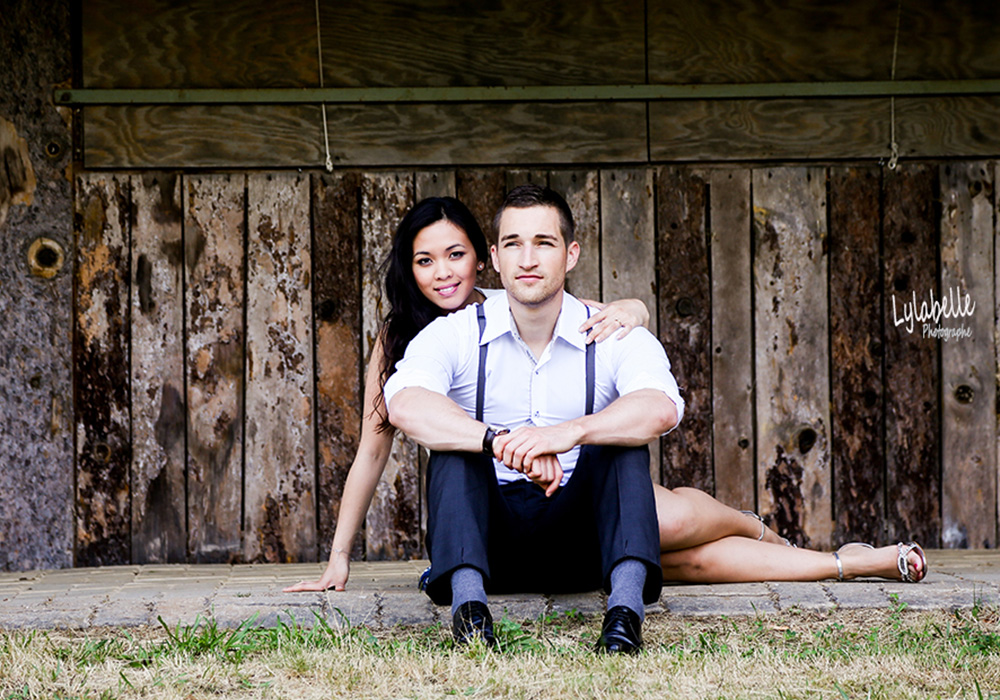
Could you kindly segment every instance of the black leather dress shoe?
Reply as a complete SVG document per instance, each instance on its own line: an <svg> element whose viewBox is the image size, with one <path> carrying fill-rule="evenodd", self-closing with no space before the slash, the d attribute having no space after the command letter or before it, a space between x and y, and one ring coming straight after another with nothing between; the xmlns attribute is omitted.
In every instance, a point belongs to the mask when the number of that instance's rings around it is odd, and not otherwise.
<svg viewBox="0 0 1000 700"><path fill-rule="evenodd" d="M625 606L615 606L607 611L603 621L602 632L596 646L595 651L609 653L636 653L642 647L641 621L637 613Z"/></svg>
<svg viewBox="0 0 1000 700"><path fill-rule="evenodd" d="M459 606L454 615L452 630L456 644L465 644L477 637L481 638L487 647L493 648L496 644L493 626L493 620L487 605L479 601L469 601Z"/></svg>

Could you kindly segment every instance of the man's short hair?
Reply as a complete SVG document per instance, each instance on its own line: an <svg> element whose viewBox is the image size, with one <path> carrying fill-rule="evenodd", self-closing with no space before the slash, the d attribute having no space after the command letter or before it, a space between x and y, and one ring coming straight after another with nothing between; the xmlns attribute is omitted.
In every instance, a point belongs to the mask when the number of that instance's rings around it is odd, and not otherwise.
<svg viewBox="0 0 1000 700"><path fill-rule="evenodd" d="M495 215L493 221L494 238L499 241L499 226L502 215L507 208L528 208L538 206L543 206L555 208L559 214L560 226L560 232L567 246L575 239L575 226L573 216L568 204L561 195L547 187L542 187L536 184L529 183L510 190Z"/></svg>

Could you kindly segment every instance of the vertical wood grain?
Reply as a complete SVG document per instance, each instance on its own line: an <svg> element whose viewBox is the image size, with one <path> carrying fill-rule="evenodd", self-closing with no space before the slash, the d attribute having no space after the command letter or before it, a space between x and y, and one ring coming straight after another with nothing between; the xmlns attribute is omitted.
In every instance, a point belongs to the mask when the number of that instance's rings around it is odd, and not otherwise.
<svg viewBox="0 0 1000 700"><path fill-rule="evenodd" d="M753 171L755 314L755 374L757 382L758 494L761 513L777 531L801 545L817 548L830 547L832 531L831 502L830 445L826 182L826 172L819 168L772 168Z"/></svg>
<svg viewBox="0 0 1000 700"><path fill-rule="evenodd" d="M413 441L397 433L385 471L373 498L366 523L366 546L368 559L405 559L419 554L422 540L419 529L421 504L417 445ZM371 351L387 309L381 294L383 280L378 268L389 250L396 227L414 201L414 187L412 175L405 173L365 174L362 185L362 281L364 356L370 360Z"/></svg>
<svg viewBox="0 0 1000 700"><path fill-rule="evenodd" d="M326 556L336 528L344 484L359 445L362 411L371 409L361 405L363 399L361 342L360 221L359 199L361 178L356 172L330 175L314 175L312 184L314 241L313 256L315 339L318 478L318 540L321 558ZM352 558L363 558L363 533L360 533L352 547Z"/></svg>
<svg viewBox="0 0 1000 700"><path fill-rule="evenodd" d="M903 304L911 303L915 295L924 299L932 292L938 297L938 228L941 214L934 208L939 194L937 167L902 163L896 170L883 174L884 217L883 221L884 277L886 282L884 364L886 470L886 510L884 521L886 542L915 539L926 546L940 546L940 435L938 342L921 337L921 328L897 323L903 316Z"/></svg>
<svg viewBox="0 0 1000 700"><path fill-rule="evenodd" d="M526 184L535 184L544 187L548 186L549 173L545 170L516 168L507 170L505 174L505 194L516 187Z"/></svg>
<svg viewBox="0 0 1000 700"><path fill-rule="evenodd" d="M248 561L287 562L312 560L316 553L316 485L314 417L311 237L308 176L301 174L250 174L247 183L247 311L244 505L245 515L244 553Z"/></svg>
<svg viewBox="0 0 1000 700"><path fill-rule="evenodd" d="M683 421L663 442L663 484L669 487L689 486L713 493L715 489L712 458L711 287L706 227L707 201L707 185L705 177L689 168L665 167L659 171L657 181L657 206L658 254L656 259L659 284L658 313L661 341L667 350L686 405Z"/></svg>
<svg viewBox="0 0 1000 700"><path fill-rule="evenodd" d="M415 173L415 202L431 197L456 197L456 176L454 171L424 171Z"/></svg>
<svg viewBox="0 0 1000 700"><path fill-rule="evenodd" d="M655 223L653 171L648 169L604 170L600 175L602 292L605 300L637 298L645 303L650 312L650 331L656 335L658 328L655 312L657 308ZM650 473L655 483L661 483L660 443L655 442L650 445ZM685 378L678 376L678 381L683 384Z"/></svg>
<svg viewBox="0 0 1000 700"><path fill-rule="evenodd" d="M575 226L575 239L580 244L581 252L576 267L568 274L566 289L577 297L601 301L601 272L599 174L595 171L557 170L549 173L548 180L551 188L565 198L573 214ZM650 309L651 317L654 310Z"/></svg>
<svg viewBox="0 0 1000 700"><path fill-rule="evenodd" d="M996 383L997 371L994 344L994 274L993 170L984 162L942 164L940 173L942 210L941 237L941 281L940 304L948 303L940 318L925 321L922 329L968 330L968 337L941 338L942 394L942 542L948 548L995 548L997 541Z"/></svg>
<svg viewBox="0 0 1000 700"><path fill-rule="evenodd" d="M202 175L185 177L184 200L185 242L185 297L187 333L188 489L189 551L193 562L224 562L238 560L242 555L241 532L242 528L244 367L244 330L245 177L241 175Z"/></svg>
<svg viewBox="0 0 1000 700"><path fill-rule="evenodd" d="M133 460L131 465L132 501L132 563L185 561L187 554L186 499L186 437L183 328L183 218L180 175L160 172L131 177L134 220L132 234L132 280L131 307Z"/></svg>
<svg viewBox="0 0 1000 700"><path fill-rule="evenodd" d="M457 198L465 204L477 219L489 243L495 243L495 233L492 229L492 218L506 196L504 173L500 168L490 170L459 170L456 174L456 184ZM487 259L484 270L477 276L477 284L482 288L497 289L501 287L498 273L493 268L491 262Z"/></svg>
<svg viewBox="0 0 1000 700"><path fill-rule="evenodd" d="M746 170L714 170L709 174L710 196L710 227L712 346L712 433L716 498L738 509L756 510L754 459L756 439L754 429L754 401L753 316L752 296L750 171Z"/></svg>
<svg viewBox="0 0 1000 700"><path fill-rule="evenodd" d="M129 316L130 197L128 176L89 174L78 178L74 217L74 233L76 239L74 373L76 408L76 565L89 566L128 564L131 552L130 480L131 440L128 324Z"/></svg>
<svg viewBox="0 0 1000 700"><path fill-rule="evenodd" d="M882 347L882 287L880 263L880 173L877 167L833 168L830 174L830 314L832 470L836 541L880 541L884 498L884 465Z"/></svg>

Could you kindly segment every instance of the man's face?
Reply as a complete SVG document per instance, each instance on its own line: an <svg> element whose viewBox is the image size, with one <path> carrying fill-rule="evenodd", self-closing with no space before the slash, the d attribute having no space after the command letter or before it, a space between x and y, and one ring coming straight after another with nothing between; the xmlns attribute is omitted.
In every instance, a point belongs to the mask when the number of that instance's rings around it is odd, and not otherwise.
<svg viewBox="0 0 1000 700"><path fill-rule="evenodd" d="M500 275L503 286L513 300L525 306L539 306L562 294L566 273L574 267L579 257L579 245L574 241L567 246L560 231L558 210L544 205L525 208L510 208L505 210L500 219L497 244L491 250L493 265Z"/></svg>

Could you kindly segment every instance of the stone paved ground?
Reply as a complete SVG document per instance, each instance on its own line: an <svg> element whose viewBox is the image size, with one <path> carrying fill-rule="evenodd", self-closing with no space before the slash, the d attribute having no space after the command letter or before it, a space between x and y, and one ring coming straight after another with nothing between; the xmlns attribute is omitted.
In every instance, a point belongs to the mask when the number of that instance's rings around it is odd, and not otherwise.
<svg viewBox="0 0 1000 700"><path fill-rule="evenodd" d="M426 561L353 563L348 592L282 593L282 587L321 574L322 564L266 565L154 565L0 573L0 628L21 629L128 627L157 624L160 617L170 625L191 624L198 618L214 617L220 626L232 627L253 616L263 625L275 625L279 619L312 625L318 616L336 625L346 621L378 628L401 624L428 625L435 622L448 623L449 611L433 605L415 586ZM915 610L970 608L977 605L1000 605L1000 551L927 551L930 573L920 585L871 579L844 582L701 585L668 585L648 613L688 616L727 616L771 614L794 609L828 613L840 609L887 608L895 604L892 595ZM514 619L533 619L545 613L572 610L597 615L605 609L602 592L570 595L506 595L490 599L495 616L503 609Z"/></svg>

